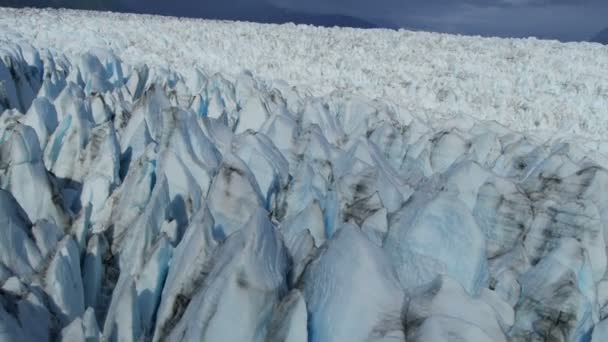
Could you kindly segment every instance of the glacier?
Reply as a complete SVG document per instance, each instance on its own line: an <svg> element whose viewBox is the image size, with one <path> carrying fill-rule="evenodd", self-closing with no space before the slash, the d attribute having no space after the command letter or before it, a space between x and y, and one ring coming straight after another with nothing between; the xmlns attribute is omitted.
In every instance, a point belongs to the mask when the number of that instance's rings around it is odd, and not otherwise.
<svg viewBox="0 0 608 342"><path fill-rule="evenodd" d="M497 50L510 49L508 54L491 59L476 48L489 40L398 32L444 58L424 63L417 86L394 89L411 91L406 99L384 90L392 81L359 89L364 82L357 68L346 79L331 75L323 86L316 75L324 68L341 74L343 65L328 66L322 59L335 57L335 50L319 57L319 67L301 67L308 54L294 56L294 73L244 60L249 44L228 71L220 54L238 50L235 39L202 54L200 64L169 48L162 63L153 43L145 55L140 44L110 27L69 37L57 33L57 17L69 25L134 20L151 28L164 26L169 19L103 14L96 20L90 12L0 9L0 54L0 341L261 341L284 342L378 341L555 341L590 342L608 341L608 144L600 137L608 131L601 116L592 127L580 124L607 112L608 88L600 74L565 74L540 84L544 70L523 68L520 59L548 58L553 48L589 71L605 68L608 51L590 44L580 55L571 45L551 42L496 40ZM200 21L200 25L224 32L230 24L241 33L252 27L249 38L273 31L275 39L260 40L262 46L294 29L327 37L393 35L385 32ZM495 87L474 95L483 86L468 87L467 67L505 64L493 76L518 67L517 75L496 79ZM465 47L479 58L441 81L446 62L453 68L464 56L443 55L427 45ZM522 94L503 94L513 83L530 92L516 104L500 104ZM551 114L543 106L552 99L564 105L564 114ZM527 107L508 118L510 105ZM466 102L477 115L461 110ZM23 27L38 19L40 27ZM197 27L197 20L178 24ZM529 125L541 115L545 121ZM318 89L300 83L306 79ZM480 102L486 91L493 96ZM588 58L603 51L592 63ZM21 13L23 21L10 18Z"/></svg>

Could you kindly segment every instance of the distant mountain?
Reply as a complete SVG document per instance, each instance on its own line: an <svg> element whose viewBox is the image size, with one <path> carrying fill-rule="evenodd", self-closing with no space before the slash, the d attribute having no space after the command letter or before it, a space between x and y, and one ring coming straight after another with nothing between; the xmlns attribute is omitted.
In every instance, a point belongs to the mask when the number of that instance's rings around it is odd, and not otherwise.
<svg viewBox="0 0 608 342"><path fill-rule="evenodd" d="M227 0L219 2L212 2L190 3L186 1L177 1L173 3L168 3L164 0L148 0L144 7L136 3L123 7L121 11L128 12L170 15L174 16L224 20L233 20L280 24L286 23L305 24L327 27L335 26L361 28L395 28L385 24L377 24L371 21L356 17L338 14L323 14L280 8L264 0Z"/></svg>
<svg viewBox="0 0 608 342"><path fill-rule="evenodd" d="M590 39L590 41L604 44L608 44L608 28L606 28L598 33Z"/></svg>
<svg viewBox="0 0 608 342"><path fill-rule="evenodd" d="M44 8L48 7L55 8L65 8L90 10L116 11L120 10L119 0L0 0L0 6L15 7L37 7Z"/></svg>
<svg viewBox="0 0 608 342"><path fill-rule="evenodd" d="M346 15L336 14L325 14L306 12L276 7L264 0L227 0L216 2L207 1L201 2L175 0L170 2L163 0L148 0L143 2L128 0L0 0L0 6L17 7L42 7L65 8L153 14L198 18L228 20L234 20L281 24L285 23L306 24L327 27L337 26L342 27L367 28L396 28L384 23L378 24L364 19Z"/></svg>
<svg viewBox="0 0 608 342"><path fill-rule="evenodd" d="M276 8L274 17L269 17L265 20L261 20L264 22L275 23L286 23L290 22L296 24L307 24L316 26L329 27L337 26L342 27L365 28L377 28L381 26L363 19L350 16L334 14L316 14L291 11Z"/></svg>

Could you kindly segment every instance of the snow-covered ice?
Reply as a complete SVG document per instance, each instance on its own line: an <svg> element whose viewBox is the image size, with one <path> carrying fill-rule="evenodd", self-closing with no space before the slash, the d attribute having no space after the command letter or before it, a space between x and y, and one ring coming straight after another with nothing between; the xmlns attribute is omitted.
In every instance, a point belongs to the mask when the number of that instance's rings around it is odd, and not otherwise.
<svg viewBox="0 0 608 342"><path fill-rule="evenodd" d="M0 13L0 38L27 41L27 50L23 52L29 63L39 65L48 59L46 55L36 56L32 47L56 49L71 56L71 64L77 64L88 71L105 66L110 77L106 80L87 76L83 80L90 89L104 88L120 79L126 68L119 68L114 57L103 51L109 49L133 68L143 64L176 69L189 77L188 86L196 84L196 68L218 72L233 81L245 68L268 80L282 80L306 93L319 96L336 91L359 94L369 98L385 98L398 105L403 112L432 119L431 124L441 118L466 115L485 120L495 120L518 131L530 130L551 135L561 130L601 140L608 131L608 78L605 71L608 66L608 46L589 43L564 43L531 39L505 39L453 36L444 34L376 29L322 28L300 25L267 25L139 15L58 10L2 9ZM99 61L83 63L77 56L86 52L99 55ZM53 76L53 81L44 86L51 94L64 81ZM129 83L134 91L140 85L138 77ZM259 103L254 96L247 107L254 108ZM212 108L217 108L217 98L210 97ZM54 61L60 67L64 60ZM257 123L248 117L247 123Z"/></svg>
<svg viewBox="0 0 608 342"><path fill-rule="evenodd" d="M327 29L290 25L265 25L56 10L0 10L0 341L271 341L275 342L376 341L552 341L593 342L608 340L608 146L604 137L608 132L608 50L604 46L528 40L507 40L382 30Z"/></svg>

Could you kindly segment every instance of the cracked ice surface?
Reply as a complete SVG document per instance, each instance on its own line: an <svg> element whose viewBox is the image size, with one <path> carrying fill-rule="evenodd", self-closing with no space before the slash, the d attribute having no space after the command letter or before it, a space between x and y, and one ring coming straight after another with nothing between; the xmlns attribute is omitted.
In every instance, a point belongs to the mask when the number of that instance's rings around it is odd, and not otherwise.
<svg viewBox="0 0 608 342"><path fill-rule="evenodd" d="M608 131L608 79L605 71L608 66L608 46L588 43L560 43L556 41L462 37L443 34L378 29L320 28L302 25L267 25L141 15L58 10L2 9L0 13L0 38L21 39L38 48L56 49L73 57L72 64L76 63L86 72L108 64L111 58L102 51L109 49L131 66L142 64L174 68L183 73L189 73L194 66L221 73L232 80L245 68L263 78L283 80L307 93L317 96L325 95L337 89L370 97L390 99L405 112L432 119L429 123L463 114L486 120L495 120L518 131L528 130L549 135L564 132L602 140ZM121 69L109 69L113 76L106 80L85 76L86 87L104 87L120 80ZM94 50L102 63L84 63L75 56ZM25 57L32 63L41 64L28 49ZM53 85L63 82L55 78ZM25 92L27 99L33 95Z"/></svg>
<svg viewBox="0 0 608 342"><path fill-rule="evenodd" d="M30 32L2 32L0 43L0 341L562 341L608 341L608 283L606 245L608 230L608 147L601 141L570 134L562 130L549 138L463 115L438 123L398 105L344 90L318 97L282 81L272 81L251 72L212 73L181 63L176 69L150 64L132 64L134 56L119 50L91 49L87 40L79 51L62 43L51 49L40 45L45 39ZM33 12L29 19L65 14L65 21L78 17L78 12ZM141 17L143 22L160 23L159 18ZM565 94L564 101L588 101ZM13 10L2 10L2 24ZM555 43L530 42L550 48ZM459 43L475 42L475 38L463 38Z"/></svg>

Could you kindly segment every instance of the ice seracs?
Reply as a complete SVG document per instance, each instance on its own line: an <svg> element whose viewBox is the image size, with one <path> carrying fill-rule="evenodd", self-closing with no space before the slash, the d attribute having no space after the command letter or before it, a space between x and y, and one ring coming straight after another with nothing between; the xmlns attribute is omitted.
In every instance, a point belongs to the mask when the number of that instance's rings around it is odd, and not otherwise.
<svg viewBox="0 0 608 342"><path fill-rule="evenodd" d="M267 212L260 208L254 212L244 226L226 239L225 243L220 246L214 256L215 261L207 276L191 299L181 319L169 333L166 338L172 341L188 341L198 339L212 340L221 339L227 341L266 341L267 324L271 317L273 310L287 291L286 277L288 264L287 253L279 234L267 217ZM234 328L232 321L233 317L239 317L238 328Z"/></svg>
<svg viewBox="0 0 608 342"><path fill-rule="evenodd" d="M414 288L428 283L441 274L448 275L458 281L469 294L477 294L487 284L487 263L485 249L485 238L470 212L461 201L445 193L433 193L434 190L422 188L402 210L393 217L384 246L405 288Z"/></svg>
<svg viewBox="0 0 608 342"><path fill-rule="evenodd" d="M373 244L358 227L348 224L336 232L332 239L327 241L327 245L310 264L304 275L304 297L306 301L308 313L309 341L399 341L404 339L403 325L400 318L404 299L404 292L389 260L379 247Z"/></svg>
<svg viewBox="0 0 608 342"><path fill-rule="evenodd" d="M480 298L470 298L459 283L446 276L439 276L432 281L416 289L411 293L405 314L405 324L408 329L407 340L420 341L452 341L456 340L477 341L508 341L502 329L509 330L508 322L500 321L498 314L493 307ZM461 311L466 306L467 310ZM502 327L499 322L504 322Z"/></svg>
<svg viewBox="0 0 608 342"><path fill-rule="evenodd" d="M13 274L22 277L22 279L27 279L31 277L35 269L37 269L41 261L40 251L33 240L31 232L29 231L31 224L26 214L10 193L4 190L0 190L0 210L2 213L2 240L3 247L0 255L7 274Z"/></svg>
<svg viewBox="0 0 608 342"><path fill-rule="evenodd" d="M213 254L218 243L213 236L214 219L206 206L200 209L192 218L190 224L187 228L182 239L173 252L162 294L158 295L160 301L156 315L156 320L153 335L155 341L160 340L181 317L190 299L194 296L195 292L205 279L205 274L209 273Z"/></svg>

